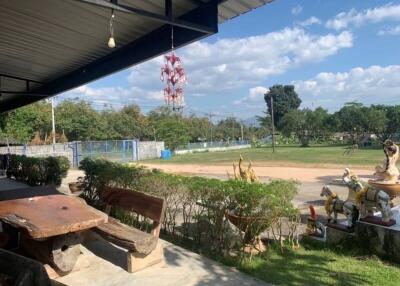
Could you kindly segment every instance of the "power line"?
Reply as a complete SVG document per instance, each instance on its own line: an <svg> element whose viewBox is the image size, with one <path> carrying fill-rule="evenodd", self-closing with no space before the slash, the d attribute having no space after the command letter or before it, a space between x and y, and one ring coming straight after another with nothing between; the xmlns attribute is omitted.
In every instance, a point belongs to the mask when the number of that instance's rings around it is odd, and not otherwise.
<svg viewBox="0 0 400 286"><path fill-rule="evenodd" d="M100 100L90 99L81 99L77 97L72 97L74 98L69 98L59 99L58 104L63 101L73 101L77 102L79 101L83 101L90 104L96 111L100 111L107 110L108 107L115 108L123 108L127 107L131 105L137 105L140 109L145 110L158 108L164 105L151 105L145 104L143 105L136 102L132 102L124 104L122 103L112 102ZM235 117L235 113L223 112L216 112L204 111L196 109L186 106L184 110L185 110L198 116L200 115L204 117L210 118L210 113L212 114L210 122L214 118L226 119L228 118ZM243 109L235 111L238 112L246 112L249 110Z"/></svg>

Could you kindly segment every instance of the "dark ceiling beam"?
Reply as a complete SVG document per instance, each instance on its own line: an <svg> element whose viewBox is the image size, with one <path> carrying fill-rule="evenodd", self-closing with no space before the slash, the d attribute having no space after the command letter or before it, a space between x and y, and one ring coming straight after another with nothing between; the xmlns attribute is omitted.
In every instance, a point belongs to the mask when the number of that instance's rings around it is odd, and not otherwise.
<svg viewBox="0 0 400 286"><path fill-rule="evenodd" d="M40 94L37 94L32 92L26 91L18 91L4 90L0 90L0 94L6 94L23 95L41 97L45 97L49 95Z"/></svg>
<svg viewBox="0 0 400 286"><path fill-rule="evenodd" d="M116 11L132 14L148 18L161 23L166 24L172 25L176 27L180 27L204 33L213 34L217 32L210 27L178 19L171 17L150 12L145 10L132 7L125 5L114 3L104 0L75 0L77 1L90 4L109 9L113 9Z"/></svg>
<svg viewBox="0 0 400 286"><path fill-rule="evenodd" d="M0 77L4 77L13 79L23 81L35 83L39 84L43 84L43 82L38 81L34 80L21 77L7 74L1 74L0 72Z"/></svg>
<svg viewBox="0 0 400 286"><path fill-rule="evenodd" d="M0 96L0 113L6 112L20 107L26 105L36 102L49 96L47 95L46 95L40 98L37 96L22 95L17 98L13 100L2 100L2 96Z"/></svg>
<svg viewBox="0 0 400 286"><path fill-rule="evenodd" d="M194 4L199 6L202 5L206 4L207 1L197 0L188 0Z"/></svg>

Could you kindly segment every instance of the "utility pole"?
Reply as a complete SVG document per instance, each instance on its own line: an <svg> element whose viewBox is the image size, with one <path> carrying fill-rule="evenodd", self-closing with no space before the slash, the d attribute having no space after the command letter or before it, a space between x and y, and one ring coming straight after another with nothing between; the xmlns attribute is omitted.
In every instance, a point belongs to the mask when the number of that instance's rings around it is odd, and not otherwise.
<svg viewBox="0 0 400 286"><path fill-rule="evenodd" d="M270 98L271 106L271 115L272 131L272 144L273 154L275 151L275 135L274 118L274 108L273 97L271 94L271 100Z"/></svg>
<svg viewBox="0 0 400 286"><path fill-rule="evenodd" d="M243 125L241 122L241 141L245 140L244 139L243 130Z"/></svg>
<svg viewBox="0 0 400 286"><path fill-rule="evenodd" d="M55 128L55 124L54 107L54 99L52 96L51 101L52 117L52 135L53 149L53 153L55 156L55 148L56 140L55 136L56 136Z"/></svg>
<svg viewBox="0 0 400 286"><path fill-rule="evenodd" d="M210 142L213 142L213 126L212 117L215 115L211 112L207 115L209 115L210 127Z"/></svg>

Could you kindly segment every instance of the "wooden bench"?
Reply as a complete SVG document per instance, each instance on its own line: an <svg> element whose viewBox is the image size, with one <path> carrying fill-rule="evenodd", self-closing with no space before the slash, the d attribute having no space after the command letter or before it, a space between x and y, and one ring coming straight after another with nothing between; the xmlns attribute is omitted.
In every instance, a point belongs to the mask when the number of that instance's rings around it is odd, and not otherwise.
<svg viewBox="0 0 400 286"><path fill-rule="evenodd" d="M126 189L106 187L102 194L101 199L106 205L106 213L110 214L111 208L114 207L121 209L129 213L133 212L153 221L151 233L148 233L124 224L117 220L110 217L108 223L99 226L94 229L97 233L110 242L127 250L127 272L136 272L149 266L163 261L163 249L159 239L160 227L164 216L165 204L164 200L150 195Z"/></svg>

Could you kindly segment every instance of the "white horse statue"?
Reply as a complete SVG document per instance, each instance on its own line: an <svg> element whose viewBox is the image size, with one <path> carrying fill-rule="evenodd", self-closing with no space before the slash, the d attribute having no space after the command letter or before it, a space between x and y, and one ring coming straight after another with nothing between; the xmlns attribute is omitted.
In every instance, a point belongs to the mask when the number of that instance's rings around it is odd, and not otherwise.
<svg viewBox="0 0 400 286"><path fill-rule="evenodd" d="M325 206L325 210L328 216L328 224L332 219L332 212L333 214L333 221L336 225L337 221L337 217L339 213L344 214L346 217L349 229L353 226L355 222L358 218L358 211L355 204L349 201L340 200L337 194L331 190L329 186L325 185L322 189L320 195L326 197Z"/></svg>
<svg viewBox="0 0 400 286"><path fill-rule="evenodd" d="M394 183L398 181L400 173L396 165L399 158L399 148L394 142L390 140L386 140L383 145L383 149L385 154L385 159L382 166L375 166L375 177L380 181L384 181Z"/></svg>
<svg viewBox="0 0 400 286"><path fill-rule="evenodd" d="M368 216L374 216L374 210L376 209L382 213L382 222L389 222L392 214L390 206L390 199L389 195L385 192L381 190L377 190L363 184L356 174L351 172L347 167L342 177L343 181L349 188L353 189L356 193L356 202L359 207L360 213L360 217L364 218Z"/></svg>

